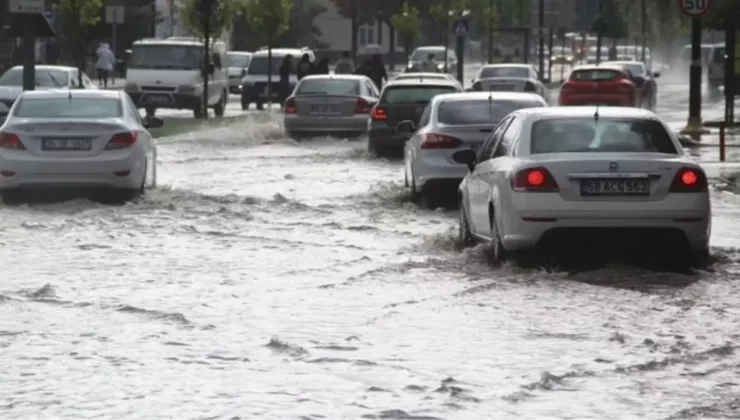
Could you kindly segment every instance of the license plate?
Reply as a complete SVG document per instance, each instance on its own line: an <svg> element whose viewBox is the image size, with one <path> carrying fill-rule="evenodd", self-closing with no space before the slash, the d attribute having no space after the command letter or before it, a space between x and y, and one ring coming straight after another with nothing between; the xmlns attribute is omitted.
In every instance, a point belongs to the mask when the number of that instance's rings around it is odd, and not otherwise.
<svg viewBox="0 0 740 420"><path fill-rule="evenodd" d="M312 105L311 107L311 111L315 113L338 113L339 111L339 106L337 105Z"/></svg>
<svg viewBox="0 0 740 420"><path fill-rule="evenodd" d="M582 195L590 196L591 195L649 195L649 181L646 179L590 179L588 180L582 180L580 186Z"/></svg>
<svg viewBox="0 0 740 420"><path fill-rule="evenodd" d="M74 151L80 151L91 150L91 138L44 138L42 141L42 150L51 150Z"/></svg>
<svg viewBox="0 0 740 420"><path fill-rule="evenodd" d="M145 100L145 102L149 104L162 105L167 105L171 103L171 98L167 95L153 95L149 94L151 95L146 95Z"/></svg>

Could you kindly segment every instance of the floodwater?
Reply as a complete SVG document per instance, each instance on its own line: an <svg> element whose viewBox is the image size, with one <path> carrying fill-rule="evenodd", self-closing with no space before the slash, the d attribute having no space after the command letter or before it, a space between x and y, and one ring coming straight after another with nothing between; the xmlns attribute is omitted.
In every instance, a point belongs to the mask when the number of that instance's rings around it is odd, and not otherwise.
<svg viewBox="0 0 740 420"><path fill-rule="evenodd" d="M283 138L279 120L247 119L230 127L164 139L159 143L159 188L120 208L81 200L0 208L0 419L529 419L712 419L740 417L740 313L738 297L740 199L732 166L718 164L710 146L701 149L696 158L706 162L713 184L713 266L691 274L662 273L613 263L594 271L567 272L527 269L511 264L492 270L485 261L485 246L455 251L456 212L421 208L410 202L404 189L401 163L368 157L365 142L319 139L298 143ZM658 110L678 126L686 119L685 85L662 85ZM707 113L722 111L710 102Z"/></svg>

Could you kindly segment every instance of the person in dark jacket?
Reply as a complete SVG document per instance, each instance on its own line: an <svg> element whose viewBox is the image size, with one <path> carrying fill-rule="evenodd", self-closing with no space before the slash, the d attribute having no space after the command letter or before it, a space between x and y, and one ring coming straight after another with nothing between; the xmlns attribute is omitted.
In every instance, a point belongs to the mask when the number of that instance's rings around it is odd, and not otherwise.
<svg viewBox="0 0 740 420"><path fill-rule="evenodd" d="M280 81L279 79L280 93L279 91L281 105L291 94L290 77L291 73L293 73L293 56L289 54L284 57L284 58L279 69L279 73Z"/></svg>
<svg viewBox="0 0 740 420"><path fill-rule="evenodd" d="M358 75L363 75L371 79L372 80L373 79L372 62L371 60L367 59L353 72Z"/></svg>
<svg viewBox="0 0 740 420"><path fill-rule="evenodd" d="M314 72L314 68L313 64L310 60L309 54L303 54L299 62L296 70L297 78L300 81L304 77L313 73Z"/></svg>
<svg viewBox="0 0 740 420"><path fill-rule="evenodd" d="M329 69L329 59L325 57L319 61L314 70L314 74L329 74L330 70Z"/></svg>
<svg viewBox="0 0 740 420"><path fill-rule="evenodd" d="M380 55L376 54L372 57L372 79L379 91L382 90L384 80L387 81L388 77L384 64L381 59Z"/></svg>

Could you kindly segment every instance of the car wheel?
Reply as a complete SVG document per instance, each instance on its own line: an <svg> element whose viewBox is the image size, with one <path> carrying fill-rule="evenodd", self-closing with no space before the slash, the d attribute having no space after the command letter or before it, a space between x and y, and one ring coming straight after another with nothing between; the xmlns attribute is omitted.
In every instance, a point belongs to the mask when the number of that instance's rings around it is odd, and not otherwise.
<svg viewBox="0 0 740 420"><path fill-rule="evenodd" d="M201 106L196 106L193 110L193 114L194 118L202 118L203 114Z"/></svg>
<svg viewBox="0 0 740 420"><path fill-rule="evenodd" d="M250 105L250 102L246 95L242 95L241 98L241 106L242 110L248 110Z"/></svg>
<svg viewBox="0 0 740 420"><path fill-rule="evenodd" d="M260 110L264 110L264 102L258 101L256 103L256 109L262 111Z"/></svg>
<svg viewBox="0 0 740 420"><path fill-rule="evenodd" d="M474 242L473 238L467 218L467 216L463 198L461 197L459 201L459 224L457 244L458 249L463 249L472 245Z"/></svg>
<svg viewBox="0 0 740 420"><path fill-rule="evenodd" d="M692 268L706 269L711 263L711 256L709 250L705 249L700 251L691 251L689 260Z"/></svg>
<svg viewBox="0 0 740 420"><path fill-rule="evenodd" d="M491 244L489 256L491 265L495 267L499 266L502 262L506 260L506 252L504 248L501 240L500 235L495 218L494 214L491 214L490 222L491 226Z"/></svg>
<svg viewBox="0 0 740 420"><path fill-rule="evenodd" d="M223 117L225 112L226 104L226 98L229 96L225 93L227 92L222 92L221 98L220 98L218 103L214 106L214 113L216 117Z"/></svg>

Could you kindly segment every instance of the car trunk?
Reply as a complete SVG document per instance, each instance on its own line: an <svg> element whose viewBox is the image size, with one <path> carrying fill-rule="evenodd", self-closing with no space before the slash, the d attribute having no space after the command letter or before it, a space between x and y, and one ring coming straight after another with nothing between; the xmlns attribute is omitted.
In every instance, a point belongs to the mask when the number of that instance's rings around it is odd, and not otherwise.
<svg viewBox="0 0 740 420"><path fill-rule="evenodd" d="M319 117L324 116L350 116L354 115L358 99L356 96L330 95L320 95L300 95L295 97L296 108L298 116L315 116Z"/></svg>
<svg viewBox="0 0 740 420"><path fill-rule="evenodd" d="M606 201L629 202L659 201L665 198L676 173L685 164L677 159L675 155L655 153L636 154L632 156L622 153L567 153L563 154L537 154L531 156L533 163L542 165L550 171L559 187L559 193L565 201Z"/></svg>
<svg viewBox="0 0 740 420"><path fill-rule="evenodd" d="M516 92L521 92L525 91L525 87L528 82L527 80L508 78L492 78L490 79L482 79L477 82L480 86L480 91L493 91Z"/></svg>
<svg viewBox="0 0 740 420"><path fill-rule="evenodd" d="M436 133L456 138L464 142L460 147L453 149L436 149L444 152L446 161L452 164L456 163L452 157L458 150L471 149L477 152L494 128L495 124L486 124L482 125L468 125L464 126L450 125L446 125L435 131Z"/></svg>
<svg viewBox="0 0 740 420"><path fill-rule="evenodd" d="M395 127L399 122L408 120L413 122L417 127L421 116L428 103L417 103L415 104L397 104L381 105L381 108L385 110L387 117L385 121L390 126Z"/></svg>
<svg viewBox="0 0 740 420"><path fill-rule="evenodd" d="M122 124L115 122L83 121L70 121L66 120L54 121L45 120L39 123L30 119L25 122L16 124L3 130L18 135L30 154L41 157L83 157L99 155L113 135L127 131Z"/></svg>

